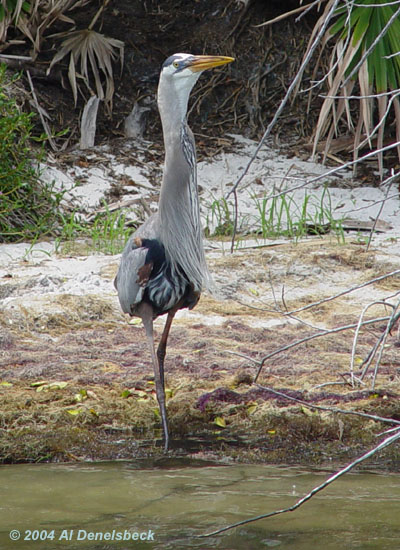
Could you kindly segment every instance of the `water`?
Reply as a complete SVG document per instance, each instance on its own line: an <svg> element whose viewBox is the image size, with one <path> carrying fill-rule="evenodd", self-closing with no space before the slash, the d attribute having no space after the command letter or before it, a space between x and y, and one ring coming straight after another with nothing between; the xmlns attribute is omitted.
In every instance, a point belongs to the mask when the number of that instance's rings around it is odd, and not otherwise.
<svg viewBox="0 0 400 550"><path fill-rule="evenodd" d="M167 550L191 549L254 550L274 548L281 550L341 550L345 549L392 550L400 549L400 474L347 474L295 511L252 523L208 539L199 539L193 537L250 517L289 506L329 476L328 472L312 472L294 468L257 465L205 466L166 461L159 466L122 462L70 465L5 465L0 467L0 550L43 550L63 548L70 550L152 549ZM116 541L119 536L129 537L136 532L137 540Z"/></svg>

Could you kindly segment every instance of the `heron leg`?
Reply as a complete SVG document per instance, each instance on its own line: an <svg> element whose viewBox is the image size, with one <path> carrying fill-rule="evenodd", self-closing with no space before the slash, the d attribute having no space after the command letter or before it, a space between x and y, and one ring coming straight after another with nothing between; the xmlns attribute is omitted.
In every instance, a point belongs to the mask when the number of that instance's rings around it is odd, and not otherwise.
<svg viewBox="0 0 400 550"><path fill-rule="evenodd" d="M168 312L167 319L165 323L164 329L157 350L157 354L159 365L161 382L165 391L164 374L164 361L166 353L167 342L170 330L174 317L176 313L177 309L173 309Z"/></svg>
<svg viewBox="0 0 400 550"><path fill-rule="evenodd" d="M142 303L140 309L140 313L145 329L150 349L154 373L157 399L159 404L162 425L164 437L164 451L168 451L169 439L167 416L165 399L164 382L163 368L161 368L159 361L155 352L153 329L153 309L151 305L146 303Z"/></svg>

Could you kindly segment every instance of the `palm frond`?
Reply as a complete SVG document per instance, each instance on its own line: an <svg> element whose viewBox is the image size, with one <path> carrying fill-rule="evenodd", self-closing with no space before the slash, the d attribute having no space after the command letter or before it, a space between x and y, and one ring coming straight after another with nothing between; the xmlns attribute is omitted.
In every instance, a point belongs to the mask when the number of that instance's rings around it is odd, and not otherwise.
<svg viewBox="0 0 400 550"><path fill-rule="evenodd" d="M20 19L21 15L30 11L30 4L25 0L0 0L0 43L5 43L7 38L7 33L10 26L16 24Z"/></svg>
<svg viewBox="0 0 400 550"><path fill-rule="evenodd" d="M114 91L113 70L113 63L119 56L122 68L123 64L124 43L119 40L105 36L91 29L84 29L63 34L65 37L61 44L61 48L51 61L48 71L49 72L55 64L59 62L66 56L70 56L68 76L72 90L75 104L77 103L78 92L77 77L81 77L90 91L90 81L94 78L94 83L97 97L104 100L109 110L112 111L112 100ZM77 75L76 66L80 64L80 73ZM105 79L105 92L103 82L102 77Z"/></svg>
<svg viewBox="0 0 400 550"><path fill-rule="evenodd" d="M33 58L40 52L45 32L57 21L62 21L70 24L74 24L73 19L66 15L66 12L86 5L91 0L0 0L0 43L3 43L5 48L9 45L6 41L8 28L12 26L20 31L22 37L26 37L33 44Z"/></svg>
<svg viewBox="0 0 400 550"><path fill-rule="evenodd" d="M337 39L331 54L329 74L325 80L328 84L328 91L321 108L319 117L314 134L313 154L315 155L318 144L324 136L328 136L325 144L324 159L328 152L334 136L339 134L340 128L344 125L354 138L353 149L354 157L357 157L359 148L367 143L373 148L371 137L375 135L377 148L382 145L385 133L385 124L392 106L394 110L397 136L400 136L400 107L398 99L392 100L400 87L400 6L395 2L392 7L384 0L358 0L358 4L347 3L336 10L337 19L331 26L324 41L324 47L332 39ZM358 119L349 106L349 89L353 87L357 80L359 91L359 102ZM381 152L378 159L381 178L383 173L383 160ZM328 1L324 14L332 1Z"/></svg>

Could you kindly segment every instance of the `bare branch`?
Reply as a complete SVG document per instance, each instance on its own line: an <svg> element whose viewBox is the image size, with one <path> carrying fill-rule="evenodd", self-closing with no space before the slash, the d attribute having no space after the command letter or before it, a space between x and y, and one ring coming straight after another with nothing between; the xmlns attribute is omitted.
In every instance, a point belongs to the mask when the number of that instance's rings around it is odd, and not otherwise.
<svg viewBox="0 0 400 550"><path fill-rule="evenodd" d="M366 249L366 251L368 251L372 240L373 235L375 231L376 226L384 207L385 203L388 199L389 193L391 188L392 182L391 182L387 189L385 196L386 197L382 200L381 205L377 214L375 218L373 226L370 233Z"/></svg>
<svg viewBox="0 0 400 550"><path fill-rule="evenodd" d="M357 149L360 150L369 142L379 129L384 127L386 122L387 117L395 100L399 97L400 93L398 90L397 93L392 92L391 96L387 104L385 112L382 116L379 116L379 121L372 130L368 134L368 135L362 142L358 144ZM379 94L376 98L383 98L387 97L386 94Z"/></svg>
<svg viewBox="0 0 400 550"><path fill-rule="evenodd" d="M238 299L234 300L241 305L259 311L274 313L278 313L292 318L299 321L301 320L293 316L295 314L307 310L333 300L344 295L345 295L369 285L399 274L400 273L400 269L399 269L387 274L377 277L355 286L346 289L336 294L311 303L296 309L289 311L282 311L278 306L273 286L271 285L271 292L272 292L275 305L275 309L271 309L270 307L258 307L247 303ZM395 297L400 293L396 291L394 294L386 297L385 300ZM383 301L386 305L390 305L387 301ZM260 302L266 304L263 300L259 299Z"/></svg>
<svg viewBox="0 0 400 550"><path fill-rule="evenodd" d="M385 198L369 203L368 205L349 210L347 210L347 213L351 213L358 212L364 210L369 209L373 206L377 205L388 200L390 200L396 198L398 199L399 195L399 193L397 192ZM398 175L395 176L398 177Z"/></svg>
<svg viewBox="0 0 400 550"><path fill-rule="evenodd" d="M280 397L282 397L290 401L293 401L312 409L348 415L358 416L376 421L395 424L400 425L400 421L389 418L369 414L358 411L349 410L332 407L327 407L313 404L308 402L288 395L284 393L269 387L267 387L257 384L258 388L272 393Z"/></svg>
<svg viewBox="0 0 400 550"><path fill-rule="evenodd" d="M270 134L272 129L275 125L299 80L300 80L303 71L309 62L328 26L339 1L340 0L334 0L334 1L318 34L309 50L308 54L304 59L295 78L291 83L273 118L268 126L255 151L231 190L227 194L226 198L228 198L238 187L247 173L251 165L257 156L266 139Z"/></svg>
<svg viewBox="0 0 400 550"><path fill-rule="evenodd" d="M376 363L372 383L372 389L374 391L377 374L381 360L387 338L391 331L394 325L396 324L400 317L400 313L398 311L400 305L400 301L398 301L389 320L385 331L382 336L382 340L380 344L380 349Z"/></svg>
<svg viewBox="0 0 400 550"><path fill-rule="evenodd" d="M329 386L338 385L348 385L348 382L344 380L337 380L339 381L334 381L322 383L312 387L311 389L318 389Z"/></svg>
<svg viewBox="0 0 400 550"><path fill-rule="evenodd" d="M258 25L255 25L255 28L258 28L268 26L301 12L307 11L320 1L321 0L316 0L310 4L307 4L299 7L290 11L284 13L272 19Z"/></svg>
<svg viewBox="0 0 400 550"><path fill-rule="evenodd" d="M268 354L262 358L259 362L260 365L254 380L255 384L259 376L263 367L265 362L269 359L281 353L305 343L313 339L340 332L353 329L357 327L359 323L354 323L356 324L352 324L331 329L321 331L312 335L303 338L285 346L278 349ZM362 325L368 325L380 322L386 321L391 318L387 316L364 321L363 320Z"/></svg>
<svg viewBox="0 0 400 550"><path fill-rule="evenodd" d="M365 315L369 308L375 305L380 305L389 306L393 308L393 306L384 301L374 301L365 306L362 311L357 326L354 336L351 355L350 368L351 384L354 388L354 366L356 350L358 339L359 334L363 321ZM366 362L372 361L373 356L370 355ZM361 379L364 377L362 375Z"/></svg>
<svg viewBox="0 0 400 550"><path fill-rule="evenodd" d="M300 499L293 505L287 508L278 510L235 523L209 533L197 536L196 538L204 538L217 535L237 527L251 523L259 520L264 519L280 514L294 511L310 499L316 494L324 489L333 482L343 475L347 473L356 466L372 456L400 439L400 429L397 429L396 433L384 439L381 443L346 466L328 478L328 479L318 486L314 488L306 495Z"/></svg>
<svg viewBox="0 0 400 550"><path fill-rule="evenodd" d="M344 169L350 168L355 166L370 158L397 147L400 146L400 140L388 145L365 154L365 155L354 160L341 164L340 166L334 167L321 174L310 179L300 184L269 196L269 200L283 196L297 190L302 189L312 184L314 184L327 177L335 174ZM230 194L236 191L237 187L241 182L243 178L247 173L248 169L256 157L261 147L260 143L259 146L241 175L235 184L226 196L226 200ZM389 181L399 174L398 172L390 177ZM289 178L292 179L296 179L300 180L302 178ZM383 185L386 182L382 182Z"/></svg>
<svg viewBox="0 0 400 550"><path fill-rule="evenodd" d="M350 100L371 99L376 99L380 97L384 97L388 96L397 95L400 93L400 89L395 89L390 91L373 94L365 95L332 95L320 93L318 97L337 100L342 99Z"/></svg>
<svg viewBox="0 0 400 550"><path fill-rule="evenodd" d="M345 295L369 285L399 274L400 273L400 269L397 270L381 276L371 279L364 283L359 284L349 288L341 292L331 296L309 304L300 308L298 308L289 312L285 312L282 314L288 315L292 315L299 312L307 310L311 308Z"/></svg>
<svg viewBox="0 0 400 550"><path fill-rule="evenodd" d="M238 221L238 199L237 192L236 188L233 192L234 202L234 222L232 235L231 244L231 253L233 254L237 231Z"/></svg>

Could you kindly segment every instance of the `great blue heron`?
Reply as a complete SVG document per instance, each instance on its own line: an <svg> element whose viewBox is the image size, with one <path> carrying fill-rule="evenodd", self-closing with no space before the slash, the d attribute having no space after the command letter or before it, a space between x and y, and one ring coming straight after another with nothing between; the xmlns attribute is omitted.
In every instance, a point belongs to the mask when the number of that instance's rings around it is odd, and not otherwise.
<svg viewBox="0 0 400 550"><path fill-rule="evenodd" d="M164 436L164 449L168 449L169 438L165 400L164 371L164 361L168 336L174 316L180 308L192 309L198 302L202 289L210 287L210 277L205 259L200 221L198 197L195 140L186 120L188 100L191 91L202 71L234 61L232 57L182 54L174 54L163 63L159 81L157 100L162 123L165 151L165 163L157 213L152 215L129 239L123 252L118 272L114 282L122 310L132 316L139 316L142 320L150 348L155 380L156 392L159 405ZM157 351L155 352L153 332L153 319L167 313L167 318Z"/></svg>

